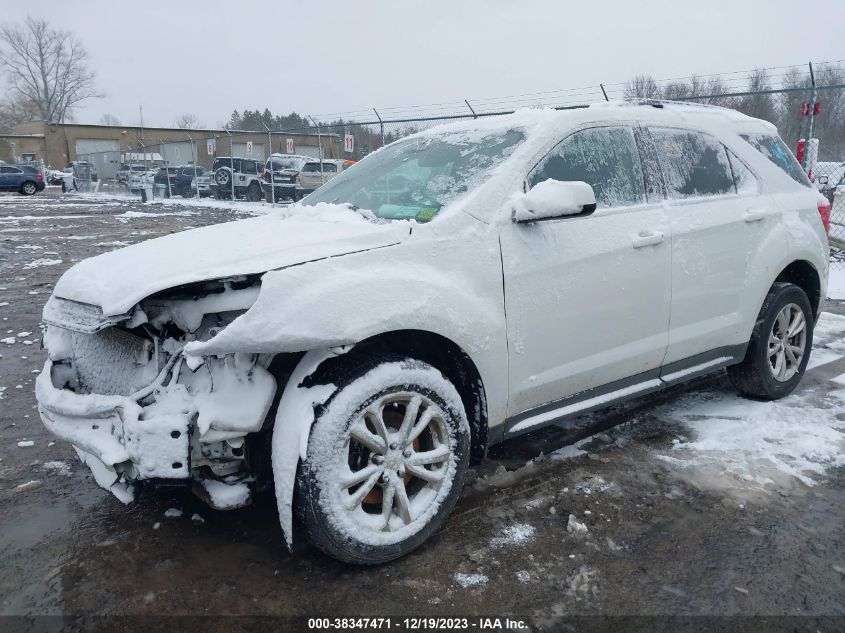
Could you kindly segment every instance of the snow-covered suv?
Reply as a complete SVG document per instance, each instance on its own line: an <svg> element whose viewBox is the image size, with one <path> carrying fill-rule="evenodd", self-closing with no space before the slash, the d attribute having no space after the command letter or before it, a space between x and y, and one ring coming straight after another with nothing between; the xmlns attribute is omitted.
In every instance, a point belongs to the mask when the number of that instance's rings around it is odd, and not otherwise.
<svg viewBox="0 0 845 633"><path fill-rule="evenodd" d="M250 201L258 201L262 199L261 177L263 173L263 165L261 161L243 158L217 157L213 163L211 180L209 184L212 195L219 199L232 199L238 197L243 197Z"/></svg>
<svg viewBox="0 0 845 633"><path fill-rule="evenodd" d="M764 399L780 398L795 389L805 371L828 277L827 202L816 192L771 125L731 111L692 105L612 103L564 112L537 110L446 125L397 141L340 174L304 201L271 215L178 233L84 260L62 275L43 311L48 359L35 385L42 420L53 433L72 443L100 484L128 502L139 484L186 479L216 509L245 506L257 489L274 485L284 534L290 543L295 530L332 557L362 565L389 561L419 546L441 526L460 495L470 461L482 459L491 444L724 368L741 393Z"/></svg>

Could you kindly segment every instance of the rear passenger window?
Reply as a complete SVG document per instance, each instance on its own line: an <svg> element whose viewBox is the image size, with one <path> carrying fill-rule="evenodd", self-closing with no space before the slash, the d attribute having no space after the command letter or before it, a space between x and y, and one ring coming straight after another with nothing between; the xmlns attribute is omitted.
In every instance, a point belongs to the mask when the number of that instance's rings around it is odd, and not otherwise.
<svg viewBox="0 0 845 633"><path fill-rule="evenodd" d="M742 194L748 194L757 193L759 189L756 178L735 154L729 150L727 150L729 160L737 193Z"/></svg>
<svg viewBox="0 0 845 633"><path fill-rule="evenodd" d="M583 181L593 186L598 208L616 207L643 203L645 199L643 178L638 151L632 130L624 127L607 127L582 130L563 140L534 171L529 178L530 187L548 179L563 181Z"/></svg>
<svg viewBox="0 0 845 633"><path fill-rule="evenodd" d="M812 187L809 179L798 162L784 142L776 135L756 134L758 135L741 135L741 137L798 183L807 187Z"/></svg>
<svg viewBox="0 0 845 633"><path fill-rule="evenodd" d="M722 143L710 136L692 131L650 128L656 147L663 171L668 198L675 199L735 193L734 180L726 150Z"/></svg>

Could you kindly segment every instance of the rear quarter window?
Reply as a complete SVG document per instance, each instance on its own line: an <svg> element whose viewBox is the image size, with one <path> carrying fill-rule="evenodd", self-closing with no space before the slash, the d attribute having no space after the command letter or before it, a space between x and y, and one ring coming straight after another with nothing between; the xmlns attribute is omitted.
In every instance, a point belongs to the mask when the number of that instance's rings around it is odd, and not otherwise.
<svg viewBox="0 0 845 633"><path fill-rule="evenodd" d="M759 134L749 135L744 134L740 137L747 142L770 161L776 165L796 182L808 188L812 187L809 179L792 153L779 136Z"/></svg>

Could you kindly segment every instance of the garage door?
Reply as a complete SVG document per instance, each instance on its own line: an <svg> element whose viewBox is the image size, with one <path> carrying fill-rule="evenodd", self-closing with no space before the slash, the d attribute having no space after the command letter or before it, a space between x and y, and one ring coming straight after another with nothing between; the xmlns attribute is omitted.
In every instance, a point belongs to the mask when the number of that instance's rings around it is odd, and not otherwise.
<svg viewBox="0 0 845 633"><path fill-rule="evenodd" d="M185 141L186 142L166 143L161 146L161 153L163 157L170 165L174 166L191 164L193 161L193 152L192 143Z"/></svg>
<svg viewBox="0 0 845 633"><path fill-rule="evenodd" d="M251 154L248 150L248 145L245 143L233 143L233 151L235 157L250 158L263 161L265 159L264 148L264 144L252 143Z"/></svg>
<svg viewBox="0 0 845 633"><path fill-rule="evenodd" d="M76 142L76 152L77 160L83 161L87 161L93 164L101 180L102 179L112 179L120 165L119 144L118 140L89 139L78 139Z"/></svg>

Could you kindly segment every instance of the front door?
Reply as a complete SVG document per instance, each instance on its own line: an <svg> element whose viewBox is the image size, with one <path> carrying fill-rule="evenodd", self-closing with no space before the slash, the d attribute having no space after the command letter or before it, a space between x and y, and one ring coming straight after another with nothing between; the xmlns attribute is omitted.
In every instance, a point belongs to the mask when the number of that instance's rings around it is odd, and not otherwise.
<svg viewBox="0 0 845 633"><path fill-rule="evenodd" d="M592 215L523 224L507 223L501 234L509 356L510 399L508 409L509 417L556 400L659 368L667 348L670 298L671 234L661 195L644 184L640 155L632 128L623 126L585 128L566 138L527 176L528 188L546 179L588 182L596 193L597 209ZM629 392L636 393L636 383Z"/></svg>

